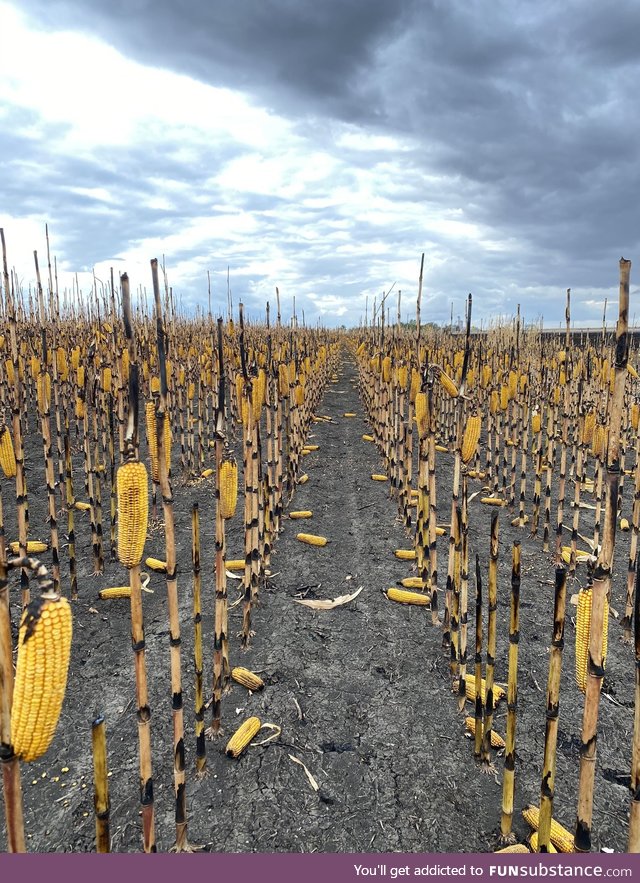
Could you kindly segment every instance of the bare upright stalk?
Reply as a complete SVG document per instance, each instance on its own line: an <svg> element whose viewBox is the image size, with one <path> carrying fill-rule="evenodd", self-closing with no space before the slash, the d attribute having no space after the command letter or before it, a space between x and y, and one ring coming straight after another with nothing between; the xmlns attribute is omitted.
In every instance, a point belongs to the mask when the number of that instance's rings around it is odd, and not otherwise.
<svg viewBox="0 0 640 883"><path fill-rule="evenodd" d="M107 752L105 722L103 717L99 717L92 722L92 747L94 771L94 807L96 831L96 853L110 853L110 805L107 766Z"/></svg>
<svg viewBox="0 0 640 883"><path fill-rule="evenodd" d="M631 796L628 844L627 852L636 854L640 852L640 593L638 583L640 579L640 569L636 560L636 586L634 604L635 677L634 712L634 722L631 765L630 798Z"/></svg>
<svg viewBox="0 0 640 883"><path fill-rule="evenodd" d="M509 838L512 832L512 824L514 800L517 695L518 651L519 645L520 565L520 544L518 540L513 546L512 563L508 677L507 700L507 723L502 805L501 828L502 838Z"/></svg>
<svg viewBox="0 0 640 883"><path fill-rule="evenodd" d="M488 582L488 619L486 669L486 702L483 734L482 759L485 764L489 764L491 759L490 748L494 706L493 692L495 659L496 655L497 583L498 555L499 547L498 543L499 533L498 514L492 517L491 525L490 556Z"/></svg>
<svg viewBox="0 0 640 883"><path fill-rule="evenodd" d="M554 621L553 634L550 655L547 691L545 741L541 789L538 843L538 852L550 852L550 832L552 819L556 762L556 751L558 727L560 683L565 619L567 570L563 567L557 567L555 578Z"/></svg>
<svg viewBox="0 0 640 883"><path fill-rule="evenodd" d="M618 487L620 472L620 435L628 357L628 320L630 261L621 258L620 265L619 315L616 330L615 367L614 389L609 422L609 438L606 456L606 501L602 542L594 573L586 690L583 715L577 817L575 835L575 851L588 852L591 848L591 832L599 702L604 673L602 653L603 624L606 599L610 596L611 582L616 533Z"/></svg>

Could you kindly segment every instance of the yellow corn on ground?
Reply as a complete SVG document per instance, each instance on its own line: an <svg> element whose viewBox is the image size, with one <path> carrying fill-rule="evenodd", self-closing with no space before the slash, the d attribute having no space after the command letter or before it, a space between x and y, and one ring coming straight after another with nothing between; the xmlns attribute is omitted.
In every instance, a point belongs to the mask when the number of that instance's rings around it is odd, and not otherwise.
<svg viewBox="0 0 640 883"><path fill-rule="evenodd" d="M399 549L394 551L394 555L399 559L404 560L415 560L416 556L415 550Z"/></svg>
<svg viewBox="0 0 640 883"><path fill-rule="evenodd" d="M91 509L91 505L87 502L81 501L75 501L73 505L76 510L81 511L88 511Z"/></svg>
<svg viewBox="0 0 640 883"><path fill-rule="evenodd" d="M421 593L395 588L390 588L386 590L386 595L389 600L401 603L419 606L428 606L431 602L431 598L429 594L425 593Z"/></svg>
<svg viewBox="0 0 640 883"><path fill-rule="evenodd" d="M324 546L328 543L328 539L322 536L313 535L304 533L300 533L296 535L296 539L303 543L315 546Z"/></svg>
<svg viewBox="0 0 640 883"><path fill-rule="evenodd" d="M232 559L225 562L225 568L230 571L244 570L245 566L245 559Z"/></svg>
<svg viewBox="0 0 640 883"><path fill-rule="evenodd" d="M442 453L449 453L449 449L445 446L444 445L436 444L435 446L435 450Z"/></svg>
<svg viewBox="0 0 640 883"><path fill-rule="evenodd" d="M536 853L539 851L538 846L538 832L534 831L531 835L529 839L530 846L532 851ZM548 853L550 854L555 853L556 855L558 851L550 840L549 844Z"/></svg>
<svg viewBox="0 0 640 883"><path fill-rule="evenodd" d="M147 557L145 560L145 567L149 568L155 572L162 573L166 573L167 569L167 562L162 560L151 557Z"/></svg>
<svg viewBox="0 0 640 883"><path fill-rule="evenodd" d="M556 821L552 819L550 833L550 840L560 852L569 853L574 851L574 836ZM537 831L539 826L539 807L532 805L528 805L523 811L523 817L530 827Z"/></svg>
<svg viewBox="0 0 640 883"><path fill-rule="evenodd" d="M122 464L118 469L116 479L118 524L118 535L117 540L119 561L127 568L139 565L143 554L147 531L148 517L148 474L145 465L137 460Z"/></svg>
<svg viewBox="0 0 640 883"><path fill-rule="evenodd" d="M210 468L206 468L201 474L201 478L209 478L214 473L214 469Z"/></svg>
<svg viewBox="0 0 640 883"><path fill-rule="evenodd" d="M630 530L630 525L628 519L624 518L620 518L620 530L624 532L626 532Z"/></svg>
<svg viewBox="0 0 640 883"><path fill-rule="evenodd" d="M227 744L225 752L228 756L235 758L239 757L252 740L257 734L261 727L261 721L256 717L251 717L242 723L233 735Z"/></svg>
<svg viewBox="0 0 640 883"><path fill-rule="evenodd" d="M47 551L49 547L48 543L39 541L27 541L26 550L28 555L41 553ZM12 554L18 555L20 550L20 546L19 542L11 542L9 545Z"/></svg>
<svg viewBox="0 0 640 883"><path fill-rule="evenodd" d="M301 485L306 483L310 477L306 474L302 474L297 480L297 484Z"/></svg>
<svg viewBox="0 0 640 883"><path fill-rule="evenodd" d="M0 435L0 466L6 478L14 478L16 475L16 462L12 434L9 429L5 425Z"/></svg>
<svg viewBox="0 0 640 883"><path fill-rule="evenodd" d="M65 693L72 637L72 616L70 604L65 597L37 597L24 611L19 632L17 665L11 713L11 740L15 754L27 762L35 760L44 754L52 741L60 714Z"/></svg>
<svg viewBox="0 0 640 883"><path fill-rule="evenodd" d="M119 586L115 587L105 588L99 592L99 598L103 600L109 599L126 598L131 598L131 590L130 586Z"/></svg>
<svg viewBox="0 0 640 883"><path fill-rule="evenodd" d="M357 414L352 412L348 412L343 414L343 416L347 418L352 418L357 416Z"/></svg>
<svg viewBox="0 0 640 883"><path fill-rule="evenodd" d="M366 434L362 434L362 439L368 442L372 442L374 441L374 437Z"/></svg>
<svg viewBox="0 0 640 883"><path fill-rule="evenodd" d="M594 411L590 411L585 416L582 437L582 444L592 444L595 426L596 416Z"/></svg>
<svg viewBox="0 0 640 883"><path fill-rule="evenodd" d="M423 585L422 577L407 577L400 581L402 586L406 588L412 589L413 588L422 589Z"/></svg>
<svg viewBox="0 0 640 883"><path fill-rule="evenodd" d="M469 417L465 428L461 450L461 458L463 463L468 463L475 455L477 448L481 430L481 418L477 413Z"/></svg>
<svg viewBox="0 0 640 883"><path fill-rule="evenodd" d="M237 505L238 489L238 467L235 458L229 454L226 454L222 462L220 472L220 511L222 519L228 519L233 517L235 513Z"/></svg>
<svg viewBox="0 0 640 883"><path fill-rule="evenodd" d="M314 513L310 510L299 510L297 511L293 511L289 513L289 519L298 519L311 518Z"/></svg>
<svg viewBox="0 0 640 883"><path fill-rule="evenodd" d="M492 497L482 497L480 501L482 504L496 506L504 506L506 502L498 498Z"/></svg>
<svg viewBox="0 0 640 883"><path fill-rule="evenodd" d="M475 697L475 677L473 673L467 673L465 676L465 686L466 698L473 701ZM499 685L494 682L493 687L493 696L494 704L506 696L505 690ZM481 682L481 700L484 705L486 701L486 682L484 677Z"/></svg>
<svg viewBox="0 0 640 883"><path fill-rule="evenodd" d="M498 749L502 749L506 747L506 744L503 738L496 732L492 728L491 733L491 747ZM475 735L475 728L476 722L474 717L469 716L465 718L465 728L473 735Z"/></svg>
<svg viewBox="0 0 640 883"><path fill-rule="evenodd" d="M495 854L530 854L530 850L526 845L522 844L515 844L495 851Z"/></svg>
<svg viewBox="0 0 640 883"><path fill-rule="evenodd" d="M576 549L576 563L584 563L592 557L592 552ZM561 546L561 555L563 560L566 564L570 564L571 554L571 546Z"/></svg>
<svg viewBox="0 0 640 883"><path fill-rule="evenodd" d="M264 682L258 675L243 667L234 667L231 672L231 676L233 680L254 692L264 688Z"/></svg>
<svg viewBox="0 0 640 883"><path fill-rule="evenodd" d="M590 633L592 598L592 588L581 590L578 596L578 601L576 619L575 646L576 682L581 692L586 692L586 686ZM608 646L608 633L609 605L605 598L603 625L602 646L603 667L605 666Z"/></svg>
<svg viewBox="0 0 640 883"><path fill-rule="evenodd" d="M469 470L467 473L467 477L474 479L482 479L486 478L486 472L475 470Z"/></svg>
<svg viewBox="0 0 640 883"><path fill-rule="evenodd" d="M312 452L315 451L319 450L319 445L313 444L307 444L303 447L307 450Z"/></svg>

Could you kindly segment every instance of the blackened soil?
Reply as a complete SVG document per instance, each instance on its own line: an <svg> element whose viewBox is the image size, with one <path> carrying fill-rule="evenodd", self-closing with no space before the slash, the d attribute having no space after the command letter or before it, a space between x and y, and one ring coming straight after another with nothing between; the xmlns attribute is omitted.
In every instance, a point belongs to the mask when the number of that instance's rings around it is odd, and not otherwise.
<svg viewBox="0 0 640 883"><path fill-rule="evenodd" d="M452 691L449 661L428 610L388 602L382 591L411 573L411 563L395 559L394 549L411 547L386 484L369 478L384 467L374 446L361 438L369 430L357 392L355 366L346 360L337 383L330 384L317 413L333 419L312 425L308 440L320 448L303 459L309 481L297 489L291 508L313 510L310 521L285 520L252 621L256 634L247 653L240 650L241 605L230 612L230 661L261 672L267 687L257 694L235 684L223 701L224 737L207 743L207 778L196 779L191 554L191 505L198 500L201 516L206 686L210 692L213 637L214 500L211 480L189 485L174 480L178 548L189 829L189 841L213 852L469 852L495 849L501 811L503 759L495 756L493 775L480 772ZM90 721L100 713L106 718L110 766L112 847L120 853L141 849L135 697L128 600L98 601L99 588L127 583L125 570L116 562L106 564L103 576L91 576L89 522L79 517L80 581L68 691L54 744L41 760L21 767L29 851L91 851L94 847ZM506 683L512 541L522 540L521 634L514 831L522 841L528 833L520 812L528 802L538 802L545 729L545 695L552 624L554 567L551 555L543 554L541 540L509 525L514 514L504 509L500 525L497 681ZM633 721L633 654L612 617L605 693L601 701L592 845L625 851L629 801L628 782ZM175 841L168 627L164 578L153 574L144 602L150 697L158 849L168 851ZM574 828L583 697L573 684L575 608L568 605L557 758L555 817L570 829ZM279 738L232 760L223 755L226 739L243 720L252 714L283 729ZM42 483L40 451L35 434L27 451L33 538L46 534L45 501L36 490ZM486 580L491 509L473 501L470 514L470 559L479 553ZM439 520L446 522L450 505L451 456L438 454ZM613 607L623 610L628 533L616 561ZM363 587L357 598L332 610L312 610L295 599L332 599ZM243 556L239 514L226 533L228 558ZM328 537L326 547L305 546L295 539L300 530ZM164 557L162 531L150 532L145 554ZM439 539L440 573L446 574L447 536ZM499 704L494 727L504 735L507 708ZM11 501L5 500L7 532L14 540ZM239 582L228 580L230 603L239 596ZM12 592L12 613L18 622L18 589ZM67 592L67 563L63 552L63 581Z"/></svg>

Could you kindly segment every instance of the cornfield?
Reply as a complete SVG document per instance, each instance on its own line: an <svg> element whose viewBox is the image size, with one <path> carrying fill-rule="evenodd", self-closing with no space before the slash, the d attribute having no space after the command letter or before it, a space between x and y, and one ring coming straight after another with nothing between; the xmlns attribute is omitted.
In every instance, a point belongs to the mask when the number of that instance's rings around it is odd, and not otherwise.
<svg viewBox="0 0 640 883"><path fill-rule="evenodd" d="M640 638L636 589L640 506L638 353L627 326L630 263L620 261L620 313L615 332L582 334L572 329L569 291L562 334L514 320L472 334L472 297L467 302L465 333L420 324L420 293L414 328L378 318L347 332L281 321L279 291L277 318L250 319L229 304L224 315L183 316L156 261L151 262L152 301L132 296L126 274L83 296L59 291L47 254L48 279L25 293L10 270L3 234L3 299L0 320L0 722L5 824L0 845L8 851L308 851L492 851L517 841L536 851L639 850L640 718Z"/></svg>

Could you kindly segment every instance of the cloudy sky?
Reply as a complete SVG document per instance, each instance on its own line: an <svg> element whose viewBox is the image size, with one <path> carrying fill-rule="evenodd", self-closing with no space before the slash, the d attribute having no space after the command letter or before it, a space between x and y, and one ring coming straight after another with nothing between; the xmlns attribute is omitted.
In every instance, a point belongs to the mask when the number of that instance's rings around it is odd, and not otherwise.
<svg viewBox="0 0 640 883"><path fill-rule="evenodd" d="M256 318L280 288L284 320L290 314L293 295L308 324L355 324L391 286L392 317L401 290L403 318L413 318L421 253L425 252L423 319L443 322L462 313L466 293L473 292L475 321L513 315L519 302L526 320L563 321L565 289L570 286L575 324L600 324L605 297L609 299L608 320L615 322L619 257L633 260L631 315L638 314L640 221L640 4L635 0L525 0L105 0L0 0L0 225L5 229L9 258L25 288L33 279L33 250L44 256L46 222L62 288L77 274L82 290L89 291L93 271L99 280L126 270L135 288L150 288L149 259L164 256L169 280L184 311L207 306L207 272L215 310L226 305L228 267L234 304L241 299Z"/></svg>

